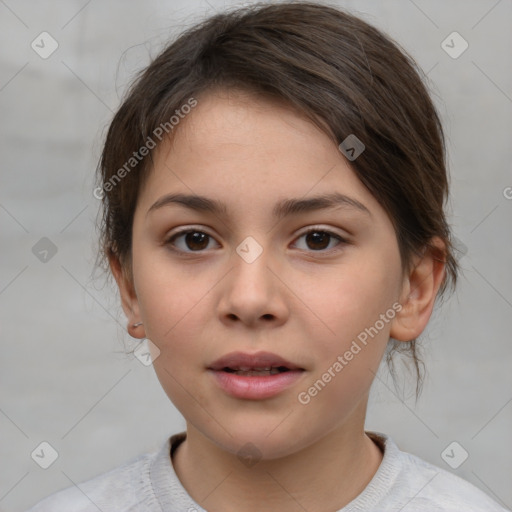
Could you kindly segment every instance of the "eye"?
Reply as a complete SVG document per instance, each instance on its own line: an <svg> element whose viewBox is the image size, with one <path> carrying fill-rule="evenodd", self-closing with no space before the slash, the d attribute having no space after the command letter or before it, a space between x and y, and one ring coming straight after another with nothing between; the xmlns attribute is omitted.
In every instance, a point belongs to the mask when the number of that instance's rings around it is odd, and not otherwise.
<svg viewBox="0 0 512 512"><path fill-rule="evenodd" d="M324 251L330 244L333 238L339 241L334 247L348 243L345 239L335 233L328 230L313 227L301 235L300 235L299 239L305 237L306 245L313 249L315 253L316 252ZM305 250L308 250L307 246Z"/></svg>
<svg viewBox="0 0 512 512"><path fill-rule="evenodd" d="M191 228L177 232L165 241L165 245L170 245L172 250L176 250L178 252L201 252L208 247L210 239L214 239L210 235L197 229L189 229ZM181 246L180 246L174 242L181 238L183 238ZM177 249L173 248L177 246L179 247ZM187 247L190 251L186 250Z"/></svg>
<svg viewBox="0 0 512 512"><path fill-rule="evenodd" d="M165 241L165 245L171 246L171 249L177 252L187 253L196 252L202 252L209 247L209 243L214 237L198 229L189 228L180 231L174 234ZM314 227L299 235L299 239L305 238L307 247L299 247L299 249L306 250L312 250L315 252L322 252L329 250L329 246L334 239L338 241L335 247L349 243L343 237L331 231ZM181 243L175 242L181 239Z"/></svg>

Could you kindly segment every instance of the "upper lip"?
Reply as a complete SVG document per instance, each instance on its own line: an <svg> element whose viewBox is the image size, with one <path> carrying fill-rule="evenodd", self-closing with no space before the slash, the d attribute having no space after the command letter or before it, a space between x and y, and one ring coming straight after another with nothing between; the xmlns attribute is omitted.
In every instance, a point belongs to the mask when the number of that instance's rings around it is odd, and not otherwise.
<svg viewBox="0 0 512 512"><path fill-rule="evenodd" d="M304 370L296 365L275 354L268 352L247 353L241 352L231 352L218 359L207 368L218 371L225 368L236 369L256 369L261 368L284 367L288 368L290 370Z"/></svg>

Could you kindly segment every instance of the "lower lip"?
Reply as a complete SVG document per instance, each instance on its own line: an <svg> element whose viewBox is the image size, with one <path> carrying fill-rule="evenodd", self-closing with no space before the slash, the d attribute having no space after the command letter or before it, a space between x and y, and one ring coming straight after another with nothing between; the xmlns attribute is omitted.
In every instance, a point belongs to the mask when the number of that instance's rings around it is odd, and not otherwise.
<svg viewBox="0 0 512 512"><path fill-rule="evenodd" d="M259 376L246 376L220 371L209 370L213 375L218 385L227 393L237 398L258 400L272 397L278 394L298 381L303 376L304 370L291 370L273 375Z"/></svg>

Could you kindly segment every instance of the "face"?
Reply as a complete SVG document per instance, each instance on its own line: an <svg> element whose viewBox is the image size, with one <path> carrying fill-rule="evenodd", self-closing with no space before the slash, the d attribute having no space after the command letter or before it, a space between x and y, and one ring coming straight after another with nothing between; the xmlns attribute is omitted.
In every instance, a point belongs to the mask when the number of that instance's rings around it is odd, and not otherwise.
<svg viewBox="0 0 512 512"><path fill-rule="evenodd" d="M252 442L268 460L297 452L338 429L350 426L361 429L368 392L389 338L402 285L401 265L396 235L388 215L358 179L337 146L313 124L290 109L242 93L226 92L204 95L180 125L172 144L163 144L155 155L153 171L140 195L134 218L132 257L134 293L128 308L144 323L145 335L161 351L153 364L162 387L190 425L227 452L236 453L245 443ZM216 373L209 369L216 360L232 352L275 354L301 369L272 395L235 396L223 388ZM216 212L161 199L170 194L204 196L222 207ZM346 200L321 208L307 200L336 193ZM306 201L301 208L283 208L283 201Z"/></svg>

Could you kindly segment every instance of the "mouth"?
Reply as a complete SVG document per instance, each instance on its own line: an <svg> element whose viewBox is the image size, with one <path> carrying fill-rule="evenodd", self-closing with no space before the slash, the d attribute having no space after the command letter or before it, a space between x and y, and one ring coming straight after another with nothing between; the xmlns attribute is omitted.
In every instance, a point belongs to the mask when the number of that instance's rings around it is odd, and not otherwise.
<svg viewBox="0 0 512 512"><path fill-rule="evenodd" d="M222 371L239 375L245 375L249 376L254 375L273 375L289 371L305 370L304 369L276 354L268 352L249 353L239 352L232 352L218 359L207 368L214 371Z"/></svg>
<svg viewBox="0 0 512 512"><path fill-rule="evenodd" d="M253 354L238 352L234 352L220 358L207 368L211 372L220 388L228 394L240 399L260 400L270 398L280 393L295 384L307 370L275 354L263 352Z"/></svg>
<svg viewBox="0 0 512 512"><path fill-rule="evenodd" d="M236 368L224 367L221 371L238 375L247 376L263 376L274 375L290 371L290 369L284 366L279 366L277 367L256 368L244 367Z"/></svg>

